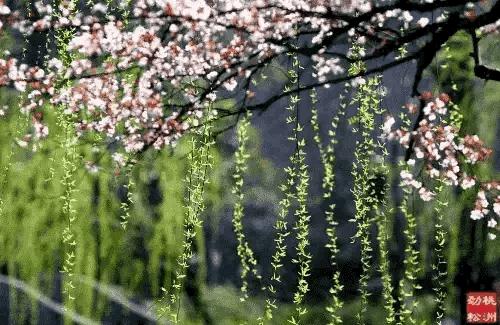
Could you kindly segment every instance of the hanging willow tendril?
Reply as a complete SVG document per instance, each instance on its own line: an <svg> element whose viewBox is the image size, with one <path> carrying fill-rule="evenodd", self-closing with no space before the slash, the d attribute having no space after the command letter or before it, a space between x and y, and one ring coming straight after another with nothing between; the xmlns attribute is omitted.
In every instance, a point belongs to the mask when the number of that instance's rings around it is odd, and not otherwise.
<svg viewBox="0 0 500 325"><path fill-rule="evenodd" d="M211 150L215 142L212 138L212 123L215 116L210 107L209 112L201 128L197 128L190 140L191 148L187 158L189 169L186 179L187 189L184 224L184 240L182 246L182 252L178 259L178 268L175 273L175 277L169 291L162 286L163 295L158 302L160 305L158 312L160 317L165 316L169 317L172 322L176 324L179 322L180 301L180 297L189 264L194 255L193 246L197 231L202 227L201 213L205 210L204 197L204 193L205 187L208 182L207 176L209 171L213 166L213 157Z"/></svg>
<svg viewBox="0 0 500 325"><path fill-rule="evenodd" d="M296 249L297 257L291 261L299 265L298 276L298 286L294 296L295 312L288 321L291 324L300 324L301 318L307 312L307 308L302 307L303 301L305 296L309 290L309 285L307 280L310 275L310 265L312 257L308 249L309 245L309 229L310 215L307 206L307 201L310 175L309 175L308 166L305 161L306 157L305 147L306 143L303 137L303 128L298 121L298 101L292 100L292 106L295 102L296 119L297 147L297 160L296 158L298 182L296 188L296 197L298 205L294 213L297 220L293 229L296 231L297 245Z"/></svg>
<svg viewBox="0 0 500 325"><path fill-rule="evenodd" d="M134 154L129 154L126 158L126 176L127 182L125 188L127 195L126 200L120 204L122 213L121 212L120 219L121 219L120 223L123 229L126 230L130 216L130 208L135 204L133 194L135 187L135 183L133 179L133 171L135 166L136 160ZM136 82L138 77L137 72L129 71L124 74L124 78L128 83L132 85ZM123 14L124 24L127 25L128 23L128 19L129 11L124 11ZM123 3L122 9L125 10L129 5L130 0L128 0Z"/></svg>
<svg viewBox="0 0 500 325"><path fill-rule="evenodd" d="M375 129L374 119L376 111L380 103L379 95L380 75L363 81L358 86L352 102L358 105L357 114L350 120L351 124L356 125L353 132L361 134L361 139L356 141L355 160L353 164L352 173L354 183L352 192L354 197L355 211L355 216L351 221L357 223L357 231L353 238L359 239L361 247L361 273L359 282L360 300L360 310L356 316L358 324L364 324L368 305L368 299L370 295L368 291L368 282L370 278L370 273L372 269L372 250L370 236L370 231L373 221L370 212L377 203L371 192L370 187L371 179L373 172L371 165L371 159L374 155L375 144L371 132Z"/></svg>
<svg viewBox="0 0 500 325"><path fill-rule="evenodd" d="M318 101L316 90L311 91L312 115L311 120L311 124L314 134L313 138L317 146L320 153L320 159L323 167L324 173L322 180L323 200L331 200L335 186L335 146L337 143L336 135L340 117L345 115L345 110L347 106L346 97L347 99L348 86L345 87L344 94L340 95L339 109L333 118L328 133L328 143L326 148L323 146L318 119L318 113L316 105ZM335 204L328 204L325 214L328 225L326 231L328 238L328 242L326 246L330 252L331 265L334 269L332 279L333 284L329 291L331 295L331 304L326 308L330 318L328 325L342 324L342 320L340 316L340 311L343 306L343 303L339 295L343 288L340 279L340 272L337 267L337 257L339 253L338 240L336 233L336 228L338 224L335 220L334 212Z"/></svg>
<svg viewBox="0 0 500 325"><path fill-rule="evenodd" d="M128 224L130 217L130 208L134 203L133 192L135 188L135 183L133 179L133 170L134 164L130 163L127 167L126 173L127 181L126 185L124 186L126 191L126 198L125 202L121 202L120 206L122 212L120 216L120 224L125 231Z"/></svg>
<svg viewBox="0 0 500 325"><path fill-rule="evenodd" d="M130 8L131 0L126 0L120 3L120 8L122 12L124 25L128 25L129 21L130 13Z"/></svg>
<svg viewBox="0 0 500 325"><path fill-rule="evenodd" d="M416 322L414 314L417 302L415 297L417 290L422 288L416 282L418 273L420 272L419 255L419 251L417 245L417 225L415 216L409 210L409 201L412 194L411 190L402 186L403 190L403 196L399 208L406 222L406 228L403 232L405 239L405 255L403 271L403 276L399 283L398 296L397 298L399 303L400 309L397 315L397 325L413 324ZM401 114L401 120L403 124L407 129L411 129L412 121L405 114ZM404 162L400 162L400 169L410 172L408 164Z"/></svg>
<svg viewBox="0 0 500 325"><path fill-rule="evenodd" d="M65 140L62 145L65 153L62 159L63 175L61 182L64 188L64 192L61 198L63 201L63 214L67 219L67 224L63 231L63 243L66 244L64 261L62 271L65 274L63 291L66 295L70 303L75 299L73 292L75 287L72 279L74 275L74 267L76 255L76 236L73 229L73 226L76 220L76 211L73 204L75 200L76 184L74 177L76 170L76 165L75 161L78 155L76 149L75 144L72 140L70 122L61 117L59 122L62 129L65 130Z"/></svg>
<svg viewBox="0 0 500 325"><path fill-rule="evenodd" d="M444 317L446 310L445 306L447 294L447 288L448 264L445 256L446 238L448 234L443 223L444 215L444 211L448 206L448 200L443 197L444 193L444 184L441 182L435 187L436 197L434 208L436 219L434 224L435 230L434 239L436 243L435 254L432 265L433 274L432 279L434 283L433 290L435 292L436 312L436 323L440 324ZM443 49L443 54L447 63L439 64L439 58L436 59L436 73L439 78L439 70L448 71L451 81L451 88L454 92L458 91L458 87L453 77L449 62L452 58L451 49L449 44L445 43ZM450 103L450 110L449 123L455 128L460 129L463 121L463 117L457 104ZM451 242L454 240L452 231Z"/></svg>
<svg viewBox="0 0 500 325"><path fill-rule="evenodd" d="M284 170L286 175L286 179L280 187L283 197L279 203L279 208L278 217L275 224L276 234L275 242L277 247L271 258L272 274L270 283L263 289L271 294L271 298L266 299L264 310L264 316L258 319L259 324L264 324L265 320L270 320L273 316L273 310L277 309L276 298L276 290L275 285L281 283L281 277L280 272L283 265L283 259L287 254L286 238L290 235L287 219L292 202L296 200L298 195L297 190L301 175L299 159L300 148L306 143L299 141L299 133L302 129L298 122L297 115L297 111L300 98L298 94L290 95L290 105L286 108L289 113L285 122L293 127L291 136L287 139L295 145L295 150L289 158L290 163ZM299 70L303 68L300 63L296 53L287 53L291 57L292 65L287 72L289 83L284 87L284 92L291 92L293 88L298 87L299 77ZM302 269L309 264L300 256L299 269L299 287L301 283L302 275L306 276L309 271ZM303 217L300 204L295 213L299 219ZM301 301L302 293L296 293L294 297L294 301ZM298 290L308 291L308 287L303 287ZM302 247L305 253L306 244L302 242ZM301 186L305 186L304 180ZM298 228L296 223L294 228ZM302 214L299 218L298 213Z"/></svg>
<svg viewBox="0 0 500 325"><path fill-rule="evenodd" d="M394 306L395 300L392 294L393 290L392 279L389 267L389 253L387 245L390 237L389 234L389 228L387 216L393 213L393 210L388 207L385 198L376 211L376 220L378 232L377 240L379 245L379 271L381 276L382 286L382 295L384 303L384 308L386 312L385 320L386 320L385 324L395 324L396 320L396 315ZM385 186L385 191L389 191L389 186Z"/></svg>
<svg viewBox="0 0 500 325"><path fill-rule="evenodd" d="M375 114L379 112L380 101L379 97L380 75L366 79L358 77L354 82L355 86L354 93L351 103L357 107L356 114L348 120L353 127L353 133L359 133L361 138L357 140L354 153L355 157L351 172L354 184L352 191L354 197L355 215L350 221L356 223L357 230L352 240L360 240L360 252L361 272L359 281L360 303L360 309L356 316L357 324L364 324L368 305L368 299L370 295L368 291L368 283L372 266L372 250L370 236L370 229L374 221L371 215L377 202L372 193L370 185L372 181L373 169L371 162L375 152L375 145L372 134L375 127ZM358 75L366 70L366 65L362 60L364 50L361 44L355 39L352 45L351 52L352 62L348 70L349 75Z"/></svg>
<svg viewBox="0 0 500 325"><path fill-rule="evenodd" d="M60 107L57 111L57 122L58 126L62 131L62 148L64 152L62 160L63 176L61 180L64 191L62 196L63 206L62 210L67 222L66 226L63 230L62 235L64 246L65 244L63 263L61 272L64 274L63 291L66 297L65 308L72 307L75 299L74 291L75 287L73 280L76 255L76 235L73 228L77 218L74 206L76 187L76 181L74 177L77 167L76 162L79 156L77 150L76 144L77 142L72 121L63 111L65 107ZM70 66L74 56L69 50L68 45L75 32L74 28L61 29L56 32L58 55L65 68ZM67 3L70 16L74 16L76 12L76 1L71 1ZM58 86L63 88L70 86L70 81L62 79ZM53 13L56 17L63 14L60 12Z"/></svg>
<svg viewBox="0 0 500 325"><path fill-rule="evenodd" d="M295 195L292 190L296 178L295 169L289 166L284 169L286 174L286 178L284 183L279 186L283 196L279 203L279 210L277 219L274 227L277 232L275 240L276 246L275 251L271 259L272 274L270 283L263 289L271 294L274 298L267 298L264 309L264 317L258 319L260 325L264 324L264 321L272 319L273 315L273 309L277 308L275 296L276 294L275 284L279 284L281 281L280 271L283 266L282 261L286 254L286 239L289 235L288 223L286 219L293 199ZM290 157L290 162L294 161L293 156Z"/></svg>
<svg viewBox="0 0 500 325"><path fill-rule="evenodd" d="M235 172L233 176L234 182L232 193L236 196L236 200L234 204L233 221L233 225L238 243L237 248L237 253L240 259L241 267L241 278L242 284L240 289L242 294L241 301L245 301L248 297L248 281L247 279L248 273L252 273L257 279L260 279L257 269L257 262L246 238L243 229L244 204L245 196L242 190L244 183L244 174L248 168L247 163L250 156L247 151L248 142L249 138L248 133L250 125L251 111L246 111L243 120L238 124L237 131L238 148L235 154Z"/></svg>
<svg viewBox="0 0 500 325"><path fill-rule="evenodd" d="M446 289L447 265L445 257L446 235L447 235L443 221L444 217L444 209L448 207L448 202L442 197L444 185L441 183L435 188L437 200L434 209L436 213L435 232L435 237L436 245L435 252L436 256L432 268L434 273L432 278L435 284L433 287L436 297L435 299L437 308L436 313L436 322L440 324L445 315Z"/></svg>
<svg viewBox="0 0 500 325"><path fill-rule="evenodd" d="M377 238L379 253L379 269L382 285L382 295L384 303L384 308L386 312L385 321L387 325L395 324L396 320L396 315L394 305L396 301L393 296L393 291L392 278L390 272L388 244L390 237L390 226L388 218L393 214L393 210L388 204L388 199L390 191L389 181L390 169L388 162L389 153L387 149L385 141L381 141L380 136L378 136L376 148L380 154L380 158L375 161L376 164L372 173L373 177L372 181L370 185L373 190L371 195L377 198L377 203L374 208L377 230ZM375 113L381 120L386 111L384 107L375 107ZM378 93L383 96L383 91L381 88ZM383 131L382 125L379 130ZM377 192L378 185L380 188Z"/></svg>
<svg viewBox="0 0 500 325"><path fill-rule="evenodd" d="M416 320L414 314L417 303L415 296L417 290L421 288L416 282L418 273L420 269L419 262L419 252L416 246L417 244L417 225L415 216L409 210L409 198L411 193L411 189L403 188L403 196L400 208L403 215L408 225L404 231L404 233L406 240L404 266L404 275L399 284L399 294L398 298L401 306L400 316L397 324L405 325L406 324L415 324Z"/></svg>

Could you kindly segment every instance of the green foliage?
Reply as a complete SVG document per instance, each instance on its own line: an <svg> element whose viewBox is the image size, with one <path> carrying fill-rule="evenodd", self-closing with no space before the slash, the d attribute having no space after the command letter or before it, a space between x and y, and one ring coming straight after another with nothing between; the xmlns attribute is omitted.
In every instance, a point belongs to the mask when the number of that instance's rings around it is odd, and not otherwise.
<svg viewBox="0 0 500 325"><path fill-rule="evenodd" d="M250 325L255 324L255 320L262 312L266 302L258 296L251 296L245 302L241 302L238 298L241 294L236 289L229 286L214 286L207 289L204 293L207 302L210 306L210 314L215 324L225 325L244 324ZM326 307L324 303L317 303L315 304L307 305L308 313L303 316L302 323L310 325L322 325L327 324L330 320L330 316L324 312ZM418 324L433 324L432 319L433 299L432 295L425 295L417 297L419 303L414 315ZM339 312L339 317L347 324L356 324L356 314L360 307L359 299L345 299L343 308ZM378 303L369 303L366 318L366 324L371 325L376 325L385 324L385 315L383 310ZM271 324L287 324L287 320L295 311L293 304L278 303L279 308L275 310ZM181 311L184 325L202 325L203 321L196 315L196 311L192 306L186 305Z"/></svg>
<svg viewBox="0 0 500 325"><path fill-rule="evenodd" d="M116 175L110 152L83 144L76 145L73 152L79 157L74 166L74 177L71 206L78 216L72 223L75 244L72 284L79 289L73 291L74 303L71 308L96 320L105 314L109 302L105 296L96 296L93 288L81 281L83 277L93 278L104 284L122 283L126 292L141 292L149 280L158 295L160 286L171 284L175 275L176 261L181 252L183 238L182 233L185 209L182 205L186 162L184 156L190 149L182 142L172 157L166 151L157 156L151 155L152 166L135 165L131 174L125 169L122 175ZM0 244L4 248L0 257L0 265L8 264L8 274L27 281L32 286L48 293L52 291L53 275L62 265L65 246L61 246L61 233L67 228L68 220L63 213L67 200L61 199L67 190L62 181L65 175L63 138L64 130L56 127L58 112L53 112L45 117L52 131L38 151L33 153L16 145L16 138L25 133L25 117L12 109L7 117L0 119L1 136L0 143L1 149L0 166L3 185L0 194L3 202L2 219L5 223L0 230ZM153 171L161 172L160 188L164 196L161 204L158 208L158 217L152 223L147 214L151 209L138 199L147 181L146 175ZM30 301L12 289L12 315L18 315L20 324L31 314L32 324L36 322L38 302L32 301L31 310L27 310ZM117 192L129 181L138 184L127 193L127 197L134 196L134 204L130 209L127 231L121 229L122 203ZM148 259L135 255L138 245L137 238L143 238L147 233L152 233L146 247L150 255ZM208 189L206 201L215 207L219 204L212 198L221 196L215 179ZM98 173L90 172L83 167L91 160L97 163ZM204 256L201 245L204 239L199 231L196 237L200 257Z"/></svg>
<svg viewBox="0 0 500 325"><path fill-rule="evenodd" d="M287 320L292 324L299 324L303 315L307 314L307 309L302 306L303 300L309 289L307 279L310 275L310 265L312 257L308 251L309 241L309 227L310 217L307 206L308 191L310 178L307 165L305 161L306 157L305 147L306 143L303 134L303 126L300 125L299 118L299 107L300 99L297 94L290 97L290 105L286 108L290 113L286 123L293 124L293 135L288 139L295 143L295 152L290 158L290 162L294 169L292 177L296 177L295 190L295 198L297 202L297 207L294 213L296 220L295 226L293 228L296 232L297 245L296 250L297 257L291 261L299 265L298 272L298 285L293 298L296 313ZM290 79L290 88L295 87L299 88L300 72L303 68L297 54L290 54L292 59L292 67L288 72Z"/></svg>
<svg viewBox="0 0 500 325"><path fill-rule="evenodd" d="M297 220L293 228L296 232L297 245L296 249L297 257L291 261L299 265L298 276L298 286L294 296L295 314L288 319L288 323L295 324L301 323L301 318L307 313L307 309L302 306L303 299L309 290L307 279L310 274L311 255L308 251L309 241L309 225L310 217L307 207L307 201L309 182L308 168L305 162L306 154L304 150L306 144L303 135L303 127L299 122L298 109L300 97L294 94L290 96L290 105L286 108L289 113L286 119L286 123L292 126L292 134L287 139L295 145L295 150L289 158L289 166L285 168L286 177L285 181L280 187L283 197L279 204L279 212L275 227L277 234L275 239L276 249L271 259L272 274L270 283L265 287L265 291L275 296L276 292L275 284L281 283L280 270L283 265L283 259L286 255L286 238L291 234L286 221L292 203L296 201L297 207L294 214ZM289 84L283 89L286 93L299 86L300 72L303 68L296 53L290 53L291 67L288 71ZM276 298L267 298L263 317L259 317L259 324L264 324L265 320L273 319L273 309L277 308Z"/></svg>
<svg viewBox="0 0 500 325"><path fill-rule="evenodd" d="M247 111L243 119L239 124L237 130L238 148L235 154L235 173L233 174L234 184L232 192L237 198L234 204L233 221L233 225L238 243L237 249L237 253L240 259L241 267L241 279L242 283L241 288L242 296L241 301L248 299L248 281L247 279L248 273L252 273L257 279L261 278L257 271L257 262L245 236L243 229L243 223L245 195L242 190L244 183L244 175L248 168L248 160L251 156L247 151L249 137L248 132L250 125L251 112Z"/></svg>
<svg viewBox="0 0 500 325"><path fill-rule="evenodd" d="M299 265L298 278L298 287L295 293L293 302L296 306L296 316L292 316L288 321L292 324L299 324L302 316L307 313L307 309L302 307L303 299L309 290L309 286L307 279L310 275L310 264L312 257L308 250L309 242L309 226L310 216L308 212L307 203L309 180L308 166L305 161L306 155L304 150L305 142L303 138L297 142L297 158L296 158L298 182L296 189L297 207L294 214L297 220L293 229L297 232L297 246L296 250L298 258L291 260L295 263ZM301 126L297 124L297 133L302 132Z"/></svg>
<svg viewBox="0 0 500 325"><path fill-rule="evenodd" d="M328 143L325 150L320 134L320 129L318 119L318 114L316 106L317 100L316 91L311 92L312 111L311 124L314 134L314 140L320 153L320 158L324 172L322 180L323 199L327 200L331 199L335 186L335 175L334 171L335 165L335 146L337 142L337 130L339 123L340 117L345 115L345 110L347 106L346 97L348 90L346 86L345 93L340 95L340 103L339 108L332 120L331 125L328 131ZM342 319L339 315L340 311L343 306L343 302L339 296L343 288L340 279L340 271L335 269L333 273L332 282L332 287L330 288L331 300L331 304L327 308L330 318L329 324L333 325L342 323ZM335 205L331 202L325 212L326 219L328 223L326 231L329 241L326 246L330 252L331 263L332 267L337 269L337 264L336 260L340 251L337 242L336 228L338 224L335 219L334 211Z"/></svg>
<svg viewBox="0 0 500 325"><path fill-rule="evenodd" d="M382 296L384 303L384 308L386 312L385 320L385 324L394 324L396 320L395 307L394 309L395 300L392 294L393 291L392 278L389 267L389 258L388 243L390 238L389 233L389 229L388 215L392 215L392 209L389 208L385 202L376 210L376 221L378 232L377 238L379 245L379 268L382 284L383 285Z"/></svg>
<svg viewBox="0 0 500 325"><path fill-rule="evenodd" d="M124 188L125 188L127 195L125 202L121 202L121 207L122 213L120 217L121 219L120 224L125 231L130 217L130 207L134 204L133 193L134 188L135 184L133 180L132 174L134 163L130 163L127 167L126 171L126 175L128 180Z"/></svg>
<svg viewBox="0 0 500 325"><path fill-rule="evenodd" d="M152 292L156 297L160 292L160 287L164 285L170 285L175 275L174 269L176 264L177 259L182 251L182 247L178 244L183 241L183 228L184 216L186 212L183 203L183 199L186 187L184 183L185 167L182 158L187 148L183 145L180 145L175 155L164 152L154 161L154 170L159 173L160 185L163 192L163 199L158 209L159 216L157 221L152 224L152 235L147 244L150 252L150 262L148 265L148 271L151 276L150 281L152 288ZM148 206L145 204L143 214L147 213ZM147 172L143 178L148 179ZM162 270L164 274L161 278Z"/></svg>
<svg viewBox="0 0 500 325"><path fill-rule="evenodd" d="M73 292L75 286L72 279L74 275L74 267L76 256L76 248L77 242L75 233L73 229L77 216L77 211L74 206L76 187L76 181L74 177L77 168L76 163L78 156L76 149L76 145L71 124L68 120L60 115L59 125L64 131L64 137L62 147L65 153L62 159L62 163L63 175L61 181L64 191L61 197L63 203L62 212L68 222L62 232L63 242L66 246L64 261L62 271L65 275L64 292L67 296L67 303L70 305L75 298Z"/></svg>
<svg viewBox="0 0 500 325"><path fill-rule="evenodd" d="M401 307L398 323L396 324L416 324L415 314L414 313L417 306L416 291L421 288L417 283L417 275L420 269L419 262L419 253L417 247L417 235L416 231L417 223L415 216L410 210L409 205L411 191L404 188L402 201L400 207L401 212L405 218L407 224L404 233L406 241L405 246L404 273L403 279L400 280L399 287L398 297Z"/></svg>
<svg viewBox="0 0 500 325"><path fill-rule="evenodd" d="M74 207L76 187L76 180L74 177L78 157L78 153L76 147L77 141L73 124L68 115L63 113L65 107L56 107L57 113L57 125L62 131L61 140L61 144L64 154L62 161L63 175L61 181L64 191L61 197L63 203L62 212L68 222L62 232L63 243L65 246L62 269L61 271L64 275L63 292L65 295L65 308L73 309L75 297L75 284L74 280L77 249L77 236L73 228L77 218L77 211ZM57 43L58 55L64 67L69 67L74 58L74 54L69 49L69 43L75 32L73 28L57 30L55 36ZM55 91L59 91L71 83L61 75L57 77L62 81ZM76 1L73 0L68 3L68 8L71 18L76 12ZM62 13L56 11L52 14L56 17L62 16ZM66 318L64 322L69 322Z"/></svg>
<svg viewBox="0 0 500 325"><path fill-rule="evenodd" d="M356 41L354 41L351 46L351 60L352 60L348 70L348 74L351 76L357 76L361 74L366 71L366 64L363 60L362 57L364 52L364 48L361 44Z"/></svg>
<svg viewBox="0 0 500 325"><path fill-rule="evenodd" d="M374 205L374 217L378 232L377 236L379 259L379 269L382 286L382 291L383 305L386 313L385 318L385 324L394 324L396 321L395 300L393 294L392 275L390 271L389 258L390 231L392 225L391 218L393 215L393 209L390 203L390 182L391 166L388 165L389 153L384 142L378 139L375 150L379 153L376 157L376 161L372 163L372 174L369 185L371 192L369 195L376 198ZM385 108L377 107L374 112L380 119L385 112ZM382 132L382 125L379 130Z"/></svg>
<svg viewBox="0 0 500 325"><path fill-rule="evenodd" d="M434 288L436 299L437 308L436 321L441 322L445 315L446 292L447 288L446 278L447 274L446 269L445 249L446 243L447 233L445 228L443 211L448 207L448 203L446 199L442 194L443 192L444 184L439 184L436 188L437 200L434 209L436 213L435 233L436 249L435 247L436 259L432 266L434 274L432 279L435 283Z"/></svg>
<svg viewBox="0 0 500 325"><path fill-rule="evenodd" d="M372 132L375 128L375 115L380 111L380 95L379 91L380 77L376 76L368 79L358 85L352 100L352 103L357 105L357 111L355 116L351 120L351 124L356 124L353 129L355 133L360 133L361 139L356 140L355 159L353 163L352 174L354 183L352 192L354 197L355 213L354 218L350 220L356 223L357 229L354 238L360 240L361 250L361 273L359 285L359 289L361 297L361 304L359 313L357 315L357 324L363 324L367 309L368 301L370 294L368 291L368 283L370 276L373 249L371 246L370 229L373 221L370 211L378 204L370 191L370 179L373 175L373 171L371 167L371 160L375 152L375 143L372 137Z"/></svg>
<svg viewBox="0 0 500 325"><path fill-rule="evenodd" d="M187 269L190 261L193 256L193 243L195 239L197 231L201 228L202 222L199 215L205 210L204 196L205 186L208 182L208 178L207 174L213 166L213 157L210 150L214 143L214 141L211 136L211 129L214 116L212 112L210 112L203 125L190 140L191 144L191 149L187 158L189 165L189 170L185 181L187 185L187 193L185 203L186 214L184 220L184 238L182 246L182 252L178 259L178 268L175 272L175 276L170 290L161 287L164 294L160 302L159 313L161 316L166 315L175 323L179 323L180 296L186 276Z"/></svg>

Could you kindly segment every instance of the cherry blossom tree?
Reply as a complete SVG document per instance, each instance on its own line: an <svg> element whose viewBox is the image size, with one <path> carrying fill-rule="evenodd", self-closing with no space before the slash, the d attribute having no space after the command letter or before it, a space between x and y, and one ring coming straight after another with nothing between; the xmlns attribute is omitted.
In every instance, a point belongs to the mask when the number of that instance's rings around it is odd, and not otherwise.
<svg viewBox="0 0 500 325"><path fill-rule="evenodd" d="M0 85L13 87L27 94L22 110L33 117L34 139L43 138L49 132L43 125L43 111L46 103L65 106L65 112L75 119L77 133L96 131L110 137L118 137L127 151L140 151L150 147L158 148L174 143L177 138L194 126L205 111L206 103L222 96L232 96L237 89L246 93L230 111L223 111L224 115L240 113L244 109L261 110L290 93L281 91L264 102L254 102L251 82L259 71L293 51L314 61L316 82L291 91L298 92L342 82L379 72L409 61L417 64L413 93L417 97L422 73L445 42L460 30L469 31L474 44L478 42L476 33L494 33L498 31L499 3L492 1L330 1L139 1L123 2L117 7L98 2L80 9L75 2L62 1L58 7L40 0L27 8L10 7L3 3L0 8L0 26L3 33L18 31L27 35L62 30L71 32L68 48L72 55L72 61L66 64L53 52L42 66L28 66L7 53L0 62ZM357 41L366 45L361 56L368 66L354 74L347 74L346 66L352 60L351 54L340 46L342 40L358 34ZM499 80L499 72L480 64L479 55L475 53L475 74L481 78ZM60 84L70 81L69 86L61 89Z"/></svg>
<svg viewBox="0 0 500 325"><path fill-rule="evenodd" d="M31 120L30 131L17 143L35 148L50 132L44 120L48 110L56 111L64 117L68 128L78 140L90 134L119 143L125 154L134 154L175 145L183 135L197 132L205 124L215 124L222 132L252 111L264 111L283 98L291 98L294 105L304 93L343 83L370 97L380 85L371 78L395 67L410 64L415 67L412 85L412 98L408 98L401 123L391 116L386 116L380 137L385 141L398 141L406 152L400 176L403 188L416 191L424 202L435 200L440 184L467 189L478 186L477 200L469 216L475 220L487 218L491 239L495 239L500 215L500 186L498 181L481 179L464 171L463 165L473 165L489 159L491 152L476 134L459 136L460 124L456 119L459 109L447 93L434 94L422 88L423 75L449 39L461 31L469 34L473 50L474 74L479 79L500 81L500 71L482 64L479 41L486 35L500 33L500 0L310 0L132 0L120 2L94 2L59 1L57 5L41 0L28 5L12 4L0 0L0 32L15 37L20 33L26 37L36 34L47 38L47 55L39 66L29 66L15 53L5 52L0 60L0 86L13 88L22 94L20 109ZM271 70L282 71L293 61L293 67L299 69L302 60L309 60L313 66L310 82L304 82L295 70L288 73L296 83L279 85L267 98L256 95L258 80ZM368 203L365 193L361 193L358 210ZM123 167L127 163L119 153L114 160ZM361 165L369 169L368 157L360 157ZM369 118L360 121L367 129L372 125ZM302 251L304 269L308 267L306 251ZM363 109L364 101L358 97L359 111ZM367 140L364 149L375 147ZM300 215L306 224L305 207ZM296 135L299 150L304 145ZM307 180L300 192L307 192ZM221 105L230 98L231 105ZM326 156L325 162L334 161ZM301 172L307 169L301 164Z"/></svg>
<svg viewBox="0 0 500 325"><path fill-rule="evenodd" d="M49 131L43 121L44 110L55 105L62 105L75 124L75 132L79 135L89 132L96 132L120 141L127 152L139 152L151 147L157 149L174 144L178 138L199 124L210 103L222 98L238 97L238 102L230 109L219 109L220 119L240 114L245 110L264 110L279 99L294 93L361 78L410 61L417 63L412 95L418 96L422 74L447 40L461 30L469 31L474 48L474 71L477 77L492 80L500 80L500 72L481 64L478 46L480 35L499 32L500 3L493 1L262 1L135 1L115 7L105 3L96 3L79 10L76 3L64 1L57 7L43 1L34 2L33 8L12 8L2 3L0 9L0 26L3 33L18 31L27 35L62 30L71 34L67 47L73 59L66 63L55 53L49 56L43 66L28 66L7 53L0 61L0 85L13 87L27 95L21 109L32 118L33 133L26 135L25 140L45 138ZM429 166L439 158L447 159L439 163L446 171L444 177L456 186L457 160L448 161L447 142L441 142L428 155L422 145L436 145L435 135L452 141L457 133L450 126L438 132L432 122L441 112L448 99L427 103L427 97L413 109L419 112L412 130L400 131L398 138L408 148L407 161L414 150L417 158L424 158L433 178L440 173ZM256 102L251 83L262 69L285 58L290 51L311 59L314 65L315 82L287 91L281 90L263 102ZM361 56L365 66L350 74L345 67L353 60L352 54L341 45L343 39L354 37L364 46ZM462 140L463 153L473 163L486 157L485 149L478 149L480 140L472 136ZM427 201L433 195L422 186L419 191ZM464 174L461 185L471 186L473 181ZM474 218L481 216L476 208ZM447 153L440 156L438 149Z"/></svg>

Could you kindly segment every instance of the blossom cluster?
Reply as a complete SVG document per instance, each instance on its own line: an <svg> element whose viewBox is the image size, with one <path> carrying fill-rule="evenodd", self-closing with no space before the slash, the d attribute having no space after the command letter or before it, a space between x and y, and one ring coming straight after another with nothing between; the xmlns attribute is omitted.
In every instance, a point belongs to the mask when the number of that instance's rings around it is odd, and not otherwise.
<svg viewBox="0 0 500 325"><path fill-rule="evenodd" d="M500 182L496 181L492 181L482 184L478 192L475 203L474 208L471 213L471 218L474 220L479 220L484 218L488 218L487 225L491 230L498 230L498 221L500 217ZM495 239L497 235L491 231L488 235L490 239ZM490 212L492 208L493 212Z"/></svg>
<svg viewBox="0 0 500 325"><path fill-rule="evenodd" d="M387 117L382 127L384 139L397 141L407 150L412 150L413 154L411 159L406 162L408 168L401 171L400 175L403 187L415 188L423 201L431 201L437 194L431 190L430 186L433 181L438 181L451 186L458 186L465 190L477 185L481 187L475 207L471 214L471 218L475 220L483 218L488 212L487 192L498 191L500 183L496 182L481 183L475 176L467 174L460 166L466 164L473 165L486 160L490 157L492 150L484 146L483 141L476 135L459 136L459 128L450 121L450 110L455 109L448 95L443 93L434 97L430 92L426 92L422 95L425 105L421 108L423 116L413 130L407 127L412 123L406 123L398 128L394 128L396 121L392 116ZM414 104L406 104L408 114L415 114L418 107ZM418 168L418 173L422 173L422 181L417 180L417 177L409 170ZM496 221L492 219L488 224L491 228L496 228ZM496 212L500 209L500 204L496 203ZM423 185L426 180L429 186ZM498 195L495 202L500 200Z"/></svg>

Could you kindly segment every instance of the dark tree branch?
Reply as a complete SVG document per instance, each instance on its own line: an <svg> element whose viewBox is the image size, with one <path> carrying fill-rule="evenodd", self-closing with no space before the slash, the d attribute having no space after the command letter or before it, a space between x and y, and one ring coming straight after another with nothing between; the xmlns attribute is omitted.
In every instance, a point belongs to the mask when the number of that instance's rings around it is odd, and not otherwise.
<svg viewBox="0 0 500 325"><path fill-rule="evenodd" d="M293 89L287 92L283 92L271 97L265 101L261 103L248 106L247 105L247 109L252 110L258 110L263 111L267 109L274 103L279 100L292 94L301 93L301 92L327 85L333 85L352 80L358 77L362 77L367 76L385 71L397 66L415 59L420 53L414 53L401 59L392 61L382 65L367 70L358 74L352 75L347 75L328 80L323 82L319 82L303 86L297 89ZM235 114L239 111L227 112L230 114Z"/></svg>
<svg viewBox="0 0 500 325"><path fill-rule="evenodd" d="M475 75L479 78L483 79L488 80L500 81L500 71L498 70L489 68L483 65L478 65L480 66L475 66L474 71Z"/></svg>

